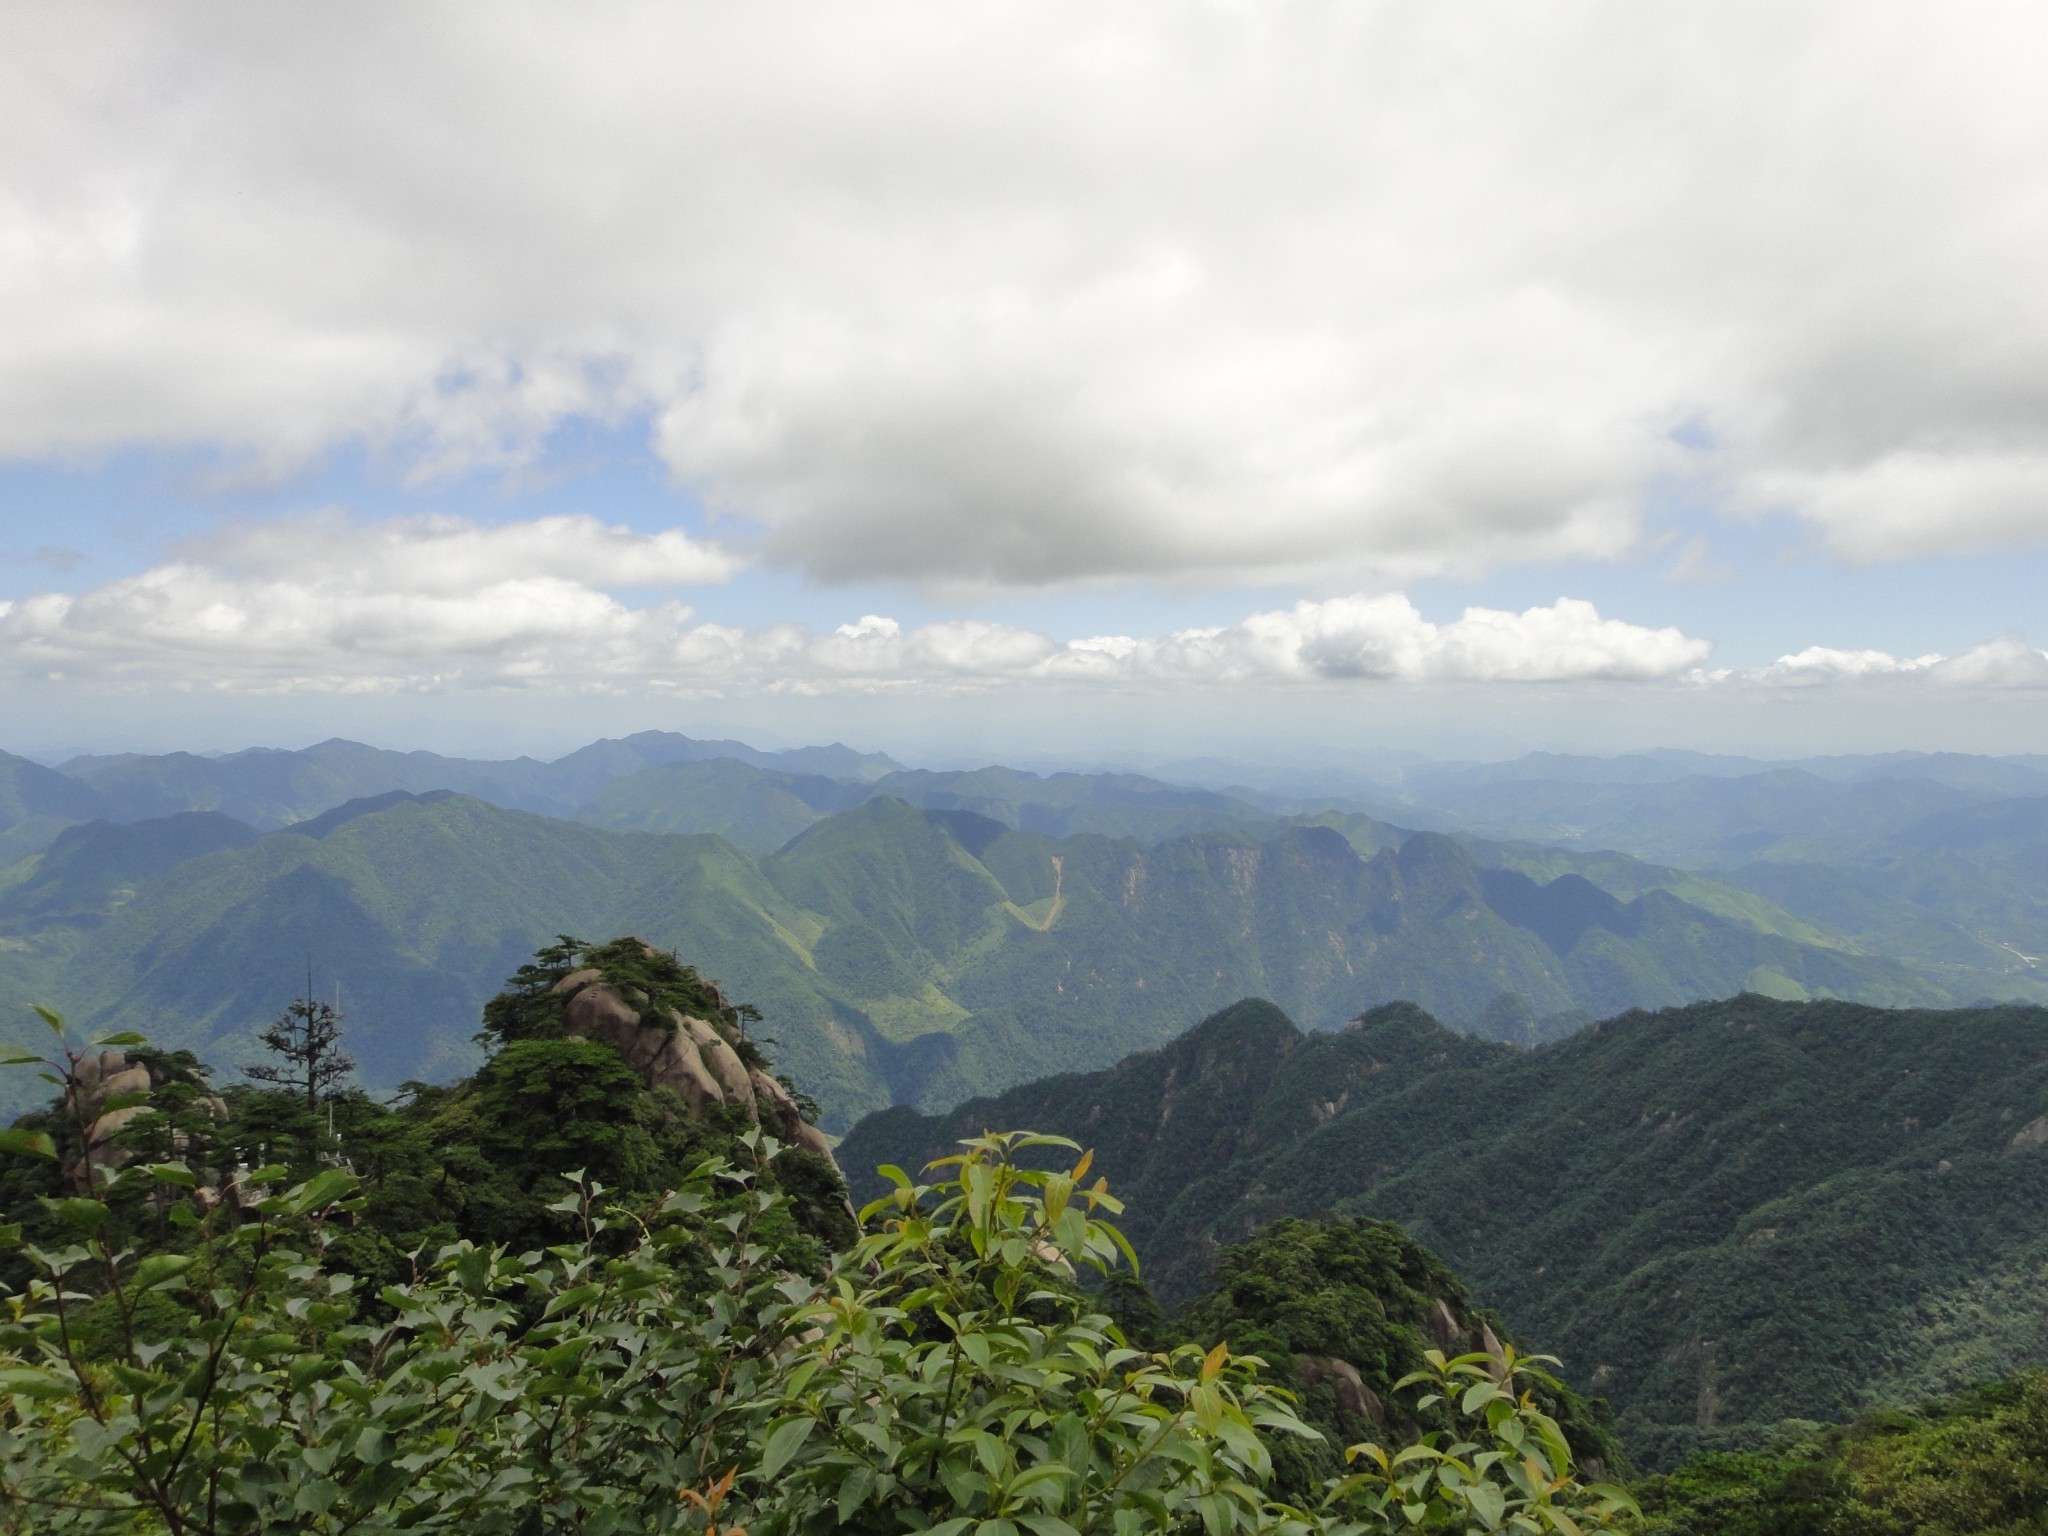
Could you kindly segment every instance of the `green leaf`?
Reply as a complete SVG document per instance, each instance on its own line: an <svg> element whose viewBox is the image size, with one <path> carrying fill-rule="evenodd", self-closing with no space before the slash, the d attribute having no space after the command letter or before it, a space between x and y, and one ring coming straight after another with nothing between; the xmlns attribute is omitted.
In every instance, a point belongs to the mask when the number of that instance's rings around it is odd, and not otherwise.
<svg viewBox="0 0 2048 1536"><path fill-rule="evenodd" d="M140 1032L132 1031L123 1031L97 1037L92 1041L93 1045L101 1047L137 1047L149 1045L148 1037Z"/></svg>
<svg viewBox="0 0 2048 1536"><path fill-rule="evenodd" d="M941 1459L938 1473L939 1478L956 1506L972 1508L987 1488L987 1476L968 1459L955 1455L948 1455Z"/></svg>
<svg viewBox="0 0 2048 1536"><path fill-rule="evenodd" d="M33 1368L21 1367L0 1370L0 1393L19 1397L49 1399L61 1398L69 1395L70 1387L53 1372Z"/></svg>
<svg viewBox="0 0 2048 1536"><path fill-rule="evenodd" d="M990 1477L1000 1477L1003 1473L1007 1459L1002 1443L992 1434L978 1430L970 1432L970 1441L977 1459Z"/></svg>
<svg viewBox="0 0 2048 1536"><path fill-rule="evenodd" d="M854 1514L864 1505L873 1489L875 1480L873 1471L865 1465L857 1465L849 1470L841 1482L836 1499L837 1518L842 1526L849 1524Z"/></svg>
<svg viewBox="0 0 2048 1536"><path fill-rule="evenodd" d="M551 1319L562 1314L583 1307L603 1294L603 1288L595 1284L582 1284L560 1293L549 1300L543 1319ZM471 1289L480 1290L482 1283L480 1275ZM487 1259L489 1254L483 1250L472 1250L476 1254Z"/></svg>
<svg viewBox="0 0 2048 1536"><path fill-rule="evenodd" d="M1463 1491L1466 1500L1485 1526L1489 1529L1497 1528L1505 1509L1505 1496L1501 1490L1490 1483L1478 1482L1467 1486Z"/></svg>
<svg viewBox="0 0 2048 1536"><path fill-rule="evenodd" d="M57 1012L42 1005L31 1005L34 1011L54 1034L61 1040L65 1030L65 1022L63 1016Z"/></svg>
<svg viewBox="0 0 2048 1536"><path fill-rule="evenodd" d="M815 1426L815 1420L806 1415L785 1418L772 1428L765 1442L761 1463L756 1469L756 1475L764 1481L771 1479L787 1464L808 1437Z"/></svg>
<svg viewBox="0 0 2048 1536"><path fill-rule="evenodd" d="M1065 1137L1041 1133L1032 1133L1017 1137L1013 1144L1013 1150L1042 1147L1055 1147L1073 1151L1078 1153L1084 1151L1080 1143Z"/></svg>
<svg viewBox="0 0 2048 1536"><path fill-rule="evenodd" d="M54 1142L46 1132L13 1129L0 1130L0 1151L54 1160L57 1154Z"/></svg>
<svg viewBox="0 0 2048 1536"><path fill-rule="evenodd" d="M304 1214L323 1209L353 1192L360 1182L355 1174L346 1169L332 1168L323 1171L288 1193L287 1199L293 1212Z"/></svg>
<svg viewBox="0 0 2048 1536"><path fill-rule="evenodd" d="M40 1064L44 1059L40 1054L22 1047L10 1044L0 1044L0 1065Z"/></svg>
<svg viewBox="0 0 2048 1536"><path fill-rule="evenodd" d="M107 1206L99 1201L78 1197L45 1201L46 1206L60 1223L75 1230L93 1232L105 1225L111 1214Z"/></svg>
<svg viewBox="0 0 2048 1536"><path fill-rule="evenodd" d="M338 1483L323 1477L300 1486L294 1507L300 1513L316 1516L324 1515L333 1505L340 1496L341 1490Z"/></svg>
<svg viewBox="0 0 2048 1536"><path fill-rule="evenodd" d="M1009 1483L1008 1490L1011 1496L1017 1496L1039 1483L1049 1481L1063 1482L1078 1475L1063 1463L1045 1462L1033 1466L1023 1471Z"/></svg>
<svg viewBox="0 0 2048 1536"><path fill-rule="evenodd" d="M146 1171L158 1181L188 1189L197 1188L197 1177L187 1165L181 1161L168 1163L148 1165Z"/></svg>
<svg viewBox="0 0 2048 1536"><path fill-rule="evenodd" d="M1080 1536L1075 1528L1063 1519L1050 1514L1021 1514L1016 1517L1017 1521L1036 1536Z"/></svg>
<svg viewBox="0 0 2048 1536"><path fill-rule="evenodd" d="M855 1421L842 1425L844 1430L869 1444L884 1458L893 1461L897 1455L899 1448L887 1429L879 1424L867 1421Z"/></svg>
<svg viewBox="0 0 2048 1536"><path fill-rule="evenodd" d="M135 1271L133 1286L141 1292L157 1288L178 1277L192 1263L189 1255L156 1254L143 1259Z"/></svg>
<svg viewBox="0 0 2048 1536"><path fill-rule="evenodd" d="M1468 1415L1473 1414L1484 1404L1500 1394L1500 1389L1490 1380L1482 1380L1469 1387L1463 1395L1460 1405L1461 1411Z"/></svg>

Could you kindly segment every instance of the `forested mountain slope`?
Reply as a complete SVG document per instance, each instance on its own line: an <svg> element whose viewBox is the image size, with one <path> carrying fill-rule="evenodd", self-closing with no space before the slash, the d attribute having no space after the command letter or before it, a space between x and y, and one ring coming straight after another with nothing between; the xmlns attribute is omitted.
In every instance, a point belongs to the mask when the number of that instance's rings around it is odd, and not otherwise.
<svg viewBox="0 0 2048 1536"><path fill-rule="evenodd" d="M859 1125L840 1148L847 1168L919 1163L971 1128L1026 1123L1081 1139L1143 1215L1133 1231L1153 1287L1170 1300L1196 1292L1215 1248L1282 1216L1322 1211L1397 1219L1527 1338L1573 1362L1575 1379L1614 1401L1625 1440L1653 1464L1790 1419L1840 1420L1879 1402L1907 1402L2048 1355L2048 1009L1890 1011L1842 1003L1792 1004L1751 996L1608 1020L1555 1044L1527 1051L1451 1033L1411 1006L1381 1008L1340 1033L1303 1035L1270 1004L1243 1003L1165 1047L1099 1073L1048 1079L934 1118L897 1108Z"/></svg>
<svg viewBox="0 0 2048 1536"><path fill-rule="evenodd" d="M1797 842L1767 849L1764 857L1723 873L1726 878L1853 937L1862 947L1887 950L1934 972L1942 963L1981 964L1987 955L2038 984L2041 958L2048 955L2048 798L2029 797L1965 805L1931 816L1888 838L1853 846L1816 848Z"/></svg>
<svg viewBox="0 0 2048 1536"><path fill-rule="evenodd" d="M100 796L87 784L22 757L0 751L0 864L47 844L64 826L106 815L108 808Z"/></svg>
<svg viewBox="0 0 2048 1536"><path fill-rule="evenodd" d="M593 743L552 762L473 760L387 751L336 739L303 750L76 758L60 774L20 759L0 759L0 888L8 861L48 844L66 825L97 818L126 822L210 809L268 830L305 821L345 803L390 793L462 792L501 807L575 819L617 831L718 834L748 855L768 856L817 823L881 795L924 809L973 811L1014 829L1059 838L1089 833L1153 843L1214 831L1276 836L1291 824L1332 825L1367 858L1422 828L1451 832L1487 867L1517 869L1542 881L1575 872L1624 901L1658 888L1709 913L1784 939L1888 959L1917 972L1942 998L2048 1001L2048 890L2042 812L2048 800L2048 760L1943 753L1821 758L1788 765L1670 751L1601 758L1535 754L1509 763L1414 765L1402 780L1406 806L1375 821L1349 802L1197 787L1126 773L1032 773L999 766L953 771L916 770L838 745L768 753L738 742L652 731ZM1812 991L1793 974L1752 978L1754 987L1789 997ZM1529 996L1508 1011L1541 1024L1555 1005Z"/></svg>
<svg viewBox="0 0 2048 1536"><path fill-rule="evenodd" d="M472 1062L467 1020L515 961L558 933L633 932L691 954L765 1010L783 1059L839 1126L894 1100L936 1107L1064 1067L1101 1065L1163 1040L1236 996L1268 994L1311 1025L1333 1026L1374 1003L1413 997L1445 1016L1522 1036L1543 1017L1730 994L1746 986L1907 1002L1944 999L1917 976L1873 958L1761 931L1653 888L1624 902L1574 874L1540 883L1437 834L1410 835L1367 856L1332 827L1276 824L1160 840L1041 836L964 810L919 810L884 795L816 823L773 854L753 859L719 837L615 833L445 794L390 792L253 840L223 816L80 828L36 860L0 899L0 930L19 1001L52 999L85 1022L134 1024L222 1063L246 1058L251 1034L303 985L306 967L340 982L366 1075L373 1086L449 1075ZM171 866L162 861L173 828L200 829L223 844Z"/></svg>

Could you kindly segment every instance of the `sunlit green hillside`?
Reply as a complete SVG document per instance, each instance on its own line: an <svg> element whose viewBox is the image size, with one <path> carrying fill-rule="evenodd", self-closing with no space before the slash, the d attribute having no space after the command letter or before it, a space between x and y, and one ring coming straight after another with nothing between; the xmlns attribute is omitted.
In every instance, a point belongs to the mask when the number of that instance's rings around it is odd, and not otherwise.
<svg viewBox="0 0 2048 1536"><path fill-rule="evenodd" d="M313 976L323 994L338 986L370 1082L445 1078L473 1062L470 1019L512 964L557 933L634 932L692 955L763 1009L783 1059L841 1128L866 1111L899 1100L937 1107L1056 1070L1098 1066L1163 1040L1236 996L1266 994L1315 1027L1333 1027L1372 1005L1408 997L1451 1019L1523 1039L1592 1015L1750 990L1910 1003L1946 1001L1939 989L1889 962L1712 912L1652 884L1625 901L1578 875L1538 867L1541 881L1440 834L1386 835L1369 855L1330 826L1273 823L1151 842L1083 834L1054 839L964 810L921 810L884 795L814 823L775 852L754 858L718 836L612 832L449 795L391 792L259 838L217 812L75 829L17 869L0 899L0 979L13 972L15 1004L52 999L82 1020L133 1025L231 1066L249 1055L253 1031ZM684 770L715 778L723 764Z"/></svg>

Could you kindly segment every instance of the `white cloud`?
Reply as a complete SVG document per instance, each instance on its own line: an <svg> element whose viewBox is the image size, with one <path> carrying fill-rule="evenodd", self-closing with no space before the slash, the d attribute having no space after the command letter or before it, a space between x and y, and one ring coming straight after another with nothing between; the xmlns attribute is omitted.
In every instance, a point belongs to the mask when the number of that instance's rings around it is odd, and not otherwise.
<svg viewBox="0 0 2048 1536"><path fill-rule="evenodd" d="M1738 675L1746 682L1775 685L1814 685L1921 679L1960 688L2048 688L2048 656L2014 635L1988 641L1950 658L1935 652L1906 659L1878 650L1847 651L1818 645L1780 658L1766 666Z"/></svg>
<svg viewBox="0 0 2048 1536"><path fill-rule="evenodd" d="M1800 510L1820 525L1832 547L1854 561L1874 562L1983 549L2039 537L2048 527L2048 443L2033 451L1917 450L1888 453L1867 462L1815 471L1777 472L1757 476L1754 491L1759 505L1787 505Z"/></svg>
<svg viewBox="0 0 2048 1536"><path fill-rule="evenodd" d="M1459 620L1441 626L1426 621L1405 596L1394 594L1298 603L1294 608L1255 614L1236 627L1184 631L1152 642L1111 636L1077 643L1057 668L1086 676L1120 676L1207 682L1361 678L1418 681L1509 681L1644 680L1675 675L1705 659L1712 645L1669 628L1655 630L1602 618L1591 603L1567 598L1517 614L1470 607Z"/></svg>
<svg viewBox="0 0 2048 1536"><path fill-rule="evenodd" d="M157 678L177 685L233 688L429 687L460 679L510 681L643 676L647 657L671 642L690 609L674 603L630 610L602 587L666 587L722 580L736 567L727 553L672 530L645 535L583 517L556 516L489 526L442 515L359 523L337 511L227 528L184 549L184 559L74 595L50 593L0 607L0 659L45 676Z"/></svg>
<svg viewBox="0 0 2048 1536"><path fill-rule="evenodd" d="M1942 680L1965 686L2012 688L2048 688L2048 656L2018 637L2006 636L1980 645L1936 665L1931 671Z"/></svg>
<svg viewBox="0 0 2048 1536"><path fill-rule="evenodd" d="M316 579L235 579L204 567L184 564L156 568L77 596L46 595L0 606L0 655L17 670L78 680L122 678L226 689L436 685L461 680L574 679L643 674L645 658L671 638L690 611L679 604L631 611L603 592L560 578L539 576L499 581L464 593L410 590L374 591Z"/></svg>
<svg viewBox="0 0 2048 1536"><path fill-rule="evenodd" d="M1517 613L1472 606L1450 622L1431 622L1401 593L1342 597L1252 613L1237 623L1150 636L1102 635L1063 640L1013 625L957 619L911 627L873 612L824 632L787 622L748 628L696 621L680 602L630 607L605 587L674 586L696 572L723 573L722 554L672 535L638 535L583 519L554 518L487 528L446 517L360 524L327 514L280 526L232 530L186 549L183 560L75 593L46 593L0 607L0 672L80 683L236 692L520 689L800 693L1007 688L1175 693L1221 688L1364 687L1380 682L1447 685L1686 682L1741 687L1849 687L1910 681L1959 689L2048 688L2048 655L2009 635L1948 658L1813 646L1746 673L1702 670L1713 648L1707 639L1603 617L1592 603L1570 597Z"/></svg>
<svg viewBox="0 0 2048 1536"><path fill-rule="evenodd" d="M1747 675L1754 681L1795 683L1844 681L1925 672L1943 659L1936 653L1906 660L1878 650L1846 650L1814 645L1794 654L1788 654Z"/></svg>
<svg viewBox="0 0 2048 1536"><path fill-rule="evenodd" d="M1518 614L1473 608L1451 624L1431 624L1402 595L1342 598L1254 614L1235 626L1181 631L1158 638L1092 637L1066 642L1010 625L960 619L906 628L874 613L821 634L789 622L752 629L697 623L679 603L630 608L584 575L603 567L618 585L672 579L699 557L695 550L569 518L486 529L448 519L363 525L326 517L296 523L297 537L270 537L277 529L238 530L207 542L212 564L194 557L76 594L46 594L0 608L0 663L22 674L230 689L437 689L496 686L853 689L902 686L945 689L1002 684L1144 688L1373 680L1518 682L1668 678L1704 658L1709 642L1602 618L1590 603L1569 599Z"/></svg>
<svg viewBox="0 0 2048 1536"><path fill-rule="evenodd" d="M241 575L286 576L316 584L334 582L376 591L457 594L543 572L556 579L604 588L664 587L722 582L734 574L739 562L725 550L670 528L651 535L604 524L590 515L556 516L488 525L442 514L360 523L337 509L232 526L189 545L185 552L195 559Z"/></svg>
<svg viewBox="0 0 2048 1536"><path fill-rule="evenodd" d="M2037 79L2048 15L2022 3L1892 9L1837 3L1166 6L1075 0L969 6L463 5L298 11L79 3L0 16L0 455L33 457L131 442L220 445L281 466L336 442L364 439L416 472L527 460L565 417L650 421L659 453L715 506L763 530L766 553L813 576L998 586L1144 576L1183 582L1304 580L1325 593L1517 560L1612 557L1632 547L1646 488L1675 473L1718 486L1733 506L1790 505L1852 559L1884 559L2047 536L2048 110Z"/></svg>

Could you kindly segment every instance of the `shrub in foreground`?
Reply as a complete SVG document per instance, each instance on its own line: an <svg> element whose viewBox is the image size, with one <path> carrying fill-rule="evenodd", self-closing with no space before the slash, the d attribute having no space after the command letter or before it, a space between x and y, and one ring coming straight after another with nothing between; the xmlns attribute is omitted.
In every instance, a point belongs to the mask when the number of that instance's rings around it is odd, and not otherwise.
<svg viewBox="0 0 2048 1536"><path fill-rule="evenodd" d="M450 1244L412 1281L376 1291L328 1258L361 1204L355 1176L338 1168L235 1210L197 1200L193 1172L177 1161L125 1167L91 1194L47 1202L67 1240L24 1249L37 1278L8 1298L0 1333L0 1522L34 1532L587 1532L935 1532L945 1536L1070 1536L1142 1532L1585 1531L1620 1516L1625 1496L1576 1484L1564 1439L1524 1388L1534 1366L1507 1353L1430 1360L1422 1377L1462 1427L1396 1450L1362 1445L1314 1510L1271 1501L1269 1436L1312 1435L1282 1393L1227 1347L1136 1350L1075 1278L1129 1258L1106 1187L1085 1182L1087 1155L1063 1172L1018 1167L1017 1152L1071 1144L1014 1133L972 1139L929 1186L887 1169L894 1190L863 1213L866 1234L817 1281L780 1268L759 1236L787 1199L761 1177L783 1149L752 1130L733 1159L709 1158L647 1218L608 1210L603 1186L581 1177L558 1209L580 1236L542 1251ZM111 1204L140 1190L163 1203L182 1249L122 1247Z"/></svg>

